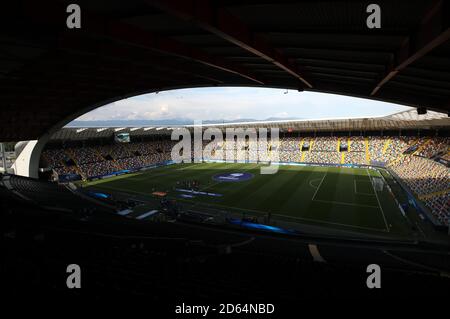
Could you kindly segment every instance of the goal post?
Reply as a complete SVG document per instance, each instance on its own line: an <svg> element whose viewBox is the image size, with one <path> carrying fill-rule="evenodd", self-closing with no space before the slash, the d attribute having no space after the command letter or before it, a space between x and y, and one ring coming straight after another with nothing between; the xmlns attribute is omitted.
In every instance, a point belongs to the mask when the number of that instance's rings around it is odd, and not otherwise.
<svg viewBox="0 0 450 319"><path fill-rule="evenodd" d="M379 177L371 177L372 187L373 185L374 191L380 192L384 190L384 182L383 178Z"/></svg>

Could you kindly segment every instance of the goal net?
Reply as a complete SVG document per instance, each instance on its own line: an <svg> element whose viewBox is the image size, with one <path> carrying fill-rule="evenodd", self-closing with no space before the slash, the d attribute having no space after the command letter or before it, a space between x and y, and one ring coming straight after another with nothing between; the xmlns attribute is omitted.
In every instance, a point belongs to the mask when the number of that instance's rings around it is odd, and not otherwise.
<svg viewBox="0 0 450 319"><path fill-rule="evenodd" d="M378 177L372 177L371 179L374 190L378 192L383 191L384 187L384 182L382 178Z"/></svg>

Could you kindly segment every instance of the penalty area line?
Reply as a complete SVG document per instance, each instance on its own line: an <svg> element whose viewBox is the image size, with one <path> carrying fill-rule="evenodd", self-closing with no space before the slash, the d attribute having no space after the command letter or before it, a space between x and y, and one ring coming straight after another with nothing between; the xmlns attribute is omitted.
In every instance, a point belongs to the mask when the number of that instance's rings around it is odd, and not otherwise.
<svg viewBox="0 0 450 319"><path fill-rule="evenodd" d="M359 207L374 208L378 208L379 210L379 206L368 205L360 204L350 203L346 202L332 201L316 199L312 201L319 202L335 204L345 205L350 206Z"/></svg>
<svg viewBox="0 0 450 319"><path fill-rule="evenodd" d="M279 216L288 218L293 219L303 220L322 224L327 224L340 226L352 228L368 230L373 231L381 232L385 232L387 231L383 228L377 228L360 226L348 224L333 222L317 219L308 218L302 217L296 217L287 215L277 214L273 214L273 216Z"/></svg>
<svg viewBox="0 0 450 319"><path fill-rule="evenodd" d="M389 232L390 232L390 229L385 215L379 199L378 194L373 185L372 180L372 179L369 172L367 168L366 167L366 171L369 178L370 183L371 182L373 190L375 194L378 204L379 207L378 207L382 214L383 219L386 227L386 231Z"/></svg>
<svg viewBox="0 0 450 319"><path fill-rule="evenodd" d="M317 187L317 188L311 200L314 201L317 193L318 193L319 190L326 176L327 176L328 170L327 170L321 180L321 181Z"/></svg>

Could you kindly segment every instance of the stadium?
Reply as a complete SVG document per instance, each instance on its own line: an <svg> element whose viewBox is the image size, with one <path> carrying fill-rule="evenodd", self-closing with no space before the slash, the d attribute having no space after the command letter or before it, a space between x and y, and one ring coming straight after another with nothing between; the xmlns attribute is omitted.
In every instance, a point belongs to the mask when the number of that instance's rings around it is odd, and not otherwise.
<svg viewBox="0 0 450 319"><path fill-rule="evenodd" d="M81 1L82 29L70 28L66 1L52 1L44 5L10 5L0 41L1 79L5 89L1 96L0 123L1 161L0 186L2 233L5 243L2 278L12 298L58 298L144 300L169 317L182 302L205 305L222 303L275 304L274 317L278 319L304 298L331 297L447 297L450 274L450 115L449 5L445 1L381 3L381 30L368 29L366 2L254 1L190 1L131 1L106 5L104 1ZM157 123L155 115L134 124L81 124L79 118L118 102L197 89L243 88L278 89L280 96L310 93L353 97L357 103L386 102L402 106L402 110L379 116L338 116L311 118L276 118L184 123ZM81 268L83 288L69 286L70 264ZM374 264L382 270L382 286L369 286L369 268ZM222 111L217 95L200 96L215 114ZM288 110L281 97L275 102L277 110ZM46 20L30 19L30 10ZM242 111L229 105L229 113Z"/></svg>
<svg viewBox="0 0 450 319"><path fill-rule="evenodd" d="M199 158L195 157L192 145L187 161L177 164L172 159L172 150L177 142L170 139L171 135L179 131L181 127L115 128L64 128L53 135L42 153L40 169L42 175L51 175L51 179L66 182L72 181L89 194L119 198L136 197L146 203L129 210L130 216L146 216L139 212L161 210L158 203L162 192L165 198L183 202L187 209L192 206L221 220L226 216L254 218L267 221L269 217L278 224L299 222L318 226L331 225L336 228L376 235L408 237L410 225L415 225L425 237L419 217L425 218L444 233L448 232L448 149L449 141L445 129L448 120L445 115L433 112L418 120L417 112L413 110L378 119L371 119L363 122L359 119L337 120L298 121L271 123L258 122L213 125L214 127L239 128L247 126L259 127L285 127L275 145L270 139L264 142L258 141L253 150L248 139L219 142L213 139L210 154L206 154L206 141ZM277 162L281 166L280 173L266 176L259 174L260 167ZM316 127L321 125L323 129L312 132L302 131L302 127ZM116 139L119 134L128 138L124 141ZM435 135L442 128L445 136ZM406 219L406 214L411 215L413 220ZM437 180L430 185L432 178Z"/></svg>

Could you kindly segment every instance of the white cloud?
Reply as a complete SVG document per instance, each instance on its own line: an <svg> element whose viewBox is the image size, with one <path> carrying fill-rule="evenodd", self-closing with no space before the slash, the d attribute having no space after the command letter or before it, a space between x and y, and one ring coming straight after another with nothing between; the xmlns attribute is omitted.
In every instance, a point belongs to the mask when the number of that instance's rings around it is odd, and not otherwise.
<svg viewBox="0 0 450 319"><path fill-rule="evenodd" d="M154 94L143 95L118 101L99 108L80 117L79 120L145 119L174 119L179 118L195 120L228 120L250 118L262 120L271 117L321 118L363 116L378 116L406 110L406 106L344 96L311 92L304 92L290 91L284 95L285 90L257 88L229 88L205 88L164 91Z"/></svg>

